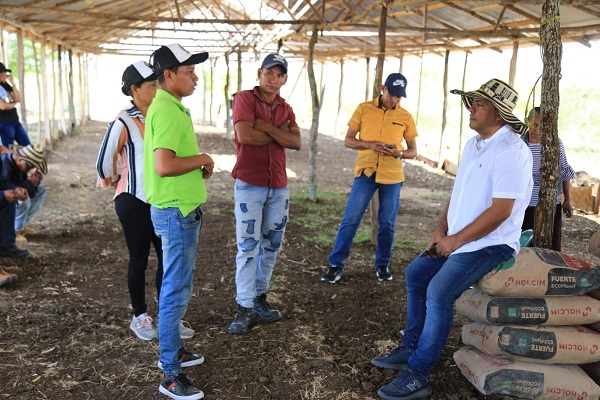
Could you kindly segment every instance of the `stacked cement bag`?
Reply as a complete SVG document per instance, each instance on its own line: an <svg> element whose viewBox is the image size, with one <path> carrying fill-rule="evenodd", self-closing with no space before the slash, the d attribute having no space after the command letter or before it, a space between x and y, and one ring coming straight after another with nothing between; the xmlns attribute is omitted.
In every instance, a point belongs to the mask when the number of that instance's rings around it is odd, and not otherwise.
<svg viewBox="0 0 600 400"><path fill-rule="evenodd" d="M481 393L487 395L498 394L530 399L600 399L600 387L577 364L595 365L600 362L600 333L583 325L600 323L600 301L585 294L600 289L600 270L560 252L532 247L521 249L516 258L512 258L487 274L471 289L465 292L456 302L457 312L476 322L463 325L462 341L469 346L456 352L453 357L461 371Z"/></svg>

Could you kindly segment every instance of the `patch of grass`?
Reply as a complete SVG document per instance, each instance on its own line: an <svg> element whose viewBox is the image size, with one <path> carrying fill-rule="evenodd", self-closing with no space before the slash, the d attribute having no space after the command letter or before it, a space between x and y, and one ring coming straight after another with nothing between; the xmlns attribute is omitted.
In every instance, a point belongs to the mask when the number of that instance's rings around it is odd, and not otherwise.
<svg viewBox="0 0 600 400"><path fill-rule="evenodd" d="M317 202L309 201L305 188L296 188L291 190L291 207L294 211L292 215L292 222L302 227L302 231L301 235L303 239L324 248L332 247L335 240L336 234L346 206L347 196L342 194L322 191L318 191L317 195L318 199ZM371 238L371 227L369 223L361 223L354 240L355 244L370 242ZM369 218L368 210L365 214L365 220Z"/></svg>

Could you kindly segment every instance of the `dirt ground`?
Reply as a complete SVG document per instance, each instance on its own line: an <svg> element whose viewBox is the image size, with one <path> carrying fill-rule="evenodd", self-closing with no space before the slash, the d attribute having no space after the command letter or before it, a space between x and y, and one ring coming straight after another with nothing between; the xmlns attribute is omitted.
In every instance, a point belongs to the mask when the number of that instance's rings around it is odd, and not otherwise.
<svg viewBox="0 0 600 400"><path fill-rule="evenodd" d="M404 268L427 242L454 180L418 162L408 162L392 266L394 281L383 283L376 280L372 264L375 249L368 243L356 244L341 282L334 285L319 282L330 248L307 238L309 221L318 228L319 216L310 202L300 199L307 182L308 141L305 137L303 151L287 153L293 194L291 213L285 243L273 275L270 302L282 311L284 319L276 324L256 326L249 334L237 338L226 333L236 309L234 282L236 246L232 205L232 179L224 164L234 158L234 145L219 133L200 134L201 150L215 155L219 169L207 183L209 200L203 208L205 217L200 239L193 293L186 319L196 331L195 337L184 342L187 349L203 353L206 360L203 365L186 369L189 379L204 391L207 399L295 400L300 399L377 399L376 390L393 379L397 373L372 367L370 359L396 346L405 324ZM112 190L95 188L95 156L107 123L92 121L78 135L59 141L49 155L49 173L44 181L49 191L48 203L32 225L40 234L31 237L28 246L37 257L23 260L2 259L0 265L19 275L19 282L0 288L0 398L21 400L44 399L163 399L157 390L159 379L157 342L140 342L128 328L131 316L126 281L127 250L112 203ZM354 153L337 140L322 135L319 145L319 189L343 195L325 198L321 203L330 213L331 220L340 221L351 184ZM461 347L460 334L461 317L457 317L451 337L432 376L433 400L484 399L461 374L451 358L454 351ZM587 239L600 227L599 221L578 214L564 223L564 251L598 266L600 260L587 252ZM157 313L151 279L156 264L153 258L147 277L149 313ZM335 232L336 225L328 222L322 229Z"/></svg>

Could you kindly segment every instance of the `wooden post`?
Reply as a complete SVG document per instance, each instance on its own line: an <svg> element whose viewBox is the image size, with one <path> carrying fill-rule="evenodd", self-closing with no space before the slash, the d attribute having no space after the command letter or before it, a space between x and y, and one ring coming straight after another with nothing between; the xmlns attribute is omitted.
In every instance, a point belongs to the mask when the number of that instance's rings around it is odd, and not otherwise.
<svg viewBox="0 0 600 400"><path fill-rule="evenodd" d="M370 57L367 57L366 60L366 77L365 96L365 101L368 101L369 99L370 87Z"/></svg>
<svg viewBox="0 0 600 400"><path fill-rule="evenodd" d="M337 111L335 120L334 129L336 134L338 133L338 129L339 117L341 109L343 93L342 87L343 89L344 73L344 58L340 59L340 80L338 94L338 98Z"/></svg>
<svg viewBox="0 0 600 400"><path fill-rule="evenodd" d="M225 53L226 72L224 92L225 104L226 115L225 116L226 136L226 140L231 140L232 136L231 125L229 121L229 117L231 113L231 105L229 96L230 74L229 57L229 53Z"/></svg>
<svg viewBox="0 0 600 400"><path fill-rule="evenodd" d="M69 103L69 111L70 129L70 133L76 125L76 119L74 99L73 69L73 56L72 49L68 49L68 66L67 75L68 73L67 82L67 96Z"/></svg>
<svg viewBox="0 0 600 400"><path fill-rule="evenodd" d="M383 77L383 65L385 60L386 48L386 37L388 6L391 2L391 0L386 0L382 3L379 28L379 51L377 59L376 71L373 88L373 98L380 96ZM377 238L379 227L378 223L379 201L373 196L370 203L371 227L372 227L371 234L371 240L372 244L377 245Z"/></svg>
<svg viewBox="0 0 600 400"><path fill-rule="evenodd" d="M458 156L457 165L460 164L461 157L462 151L462 147L463 125L463 120L465 108L461 101L460 114L459 139L458 150ZM467 64L469 52L467 51L465 54L465 58L463 70L462 84L461 89L463 92L465 89L465 84Z"/></svg>
<svg viewBox="0 0 600 400"><path fill-rule="evenodd" d="M319 97L319 93L317 90L316 80L314 72L314 49L318 39L318 28L315 24L313 27L311 38L309 42L309 57L307 65L308 78L311 95L312 113L312 118L310 131L308 177L308 200L315 202L318 200L317 195L317 165L318 149L317 144L319 119L321 104Z"/></svg>
<svg viewBox="0 0 600 400"><path fill-rule="evenodd" d="M35 66L35 71L38 94L42 94L41 86L39 66L37 54L37 48L35 43L32 38L31 40L33 51L33 55ZM42 143L43 137L42 139L41 126L41 116L43 111L42 108L42 96L38 95L38 109L37 132L37 138L36 143Z"/></svg>
<svg viewBox="0 0 600 400"><path fill-rule="evenodd" d="M0 19L0 45L1 59L3 64L7 65L7 61L5 48L4 37L4 21Z"/></svg>
<svg viewBox="0 0 600 400"><path fill-rule="evenodd" d="M58 45L57 53L58 75L58 102L60 123L59 124L59 128L61 135L69 135L69 129L65 118L64 101L64 95L63 72L63 54L62 45Z"/></svg>
<svg viewBox="0 0 600 400"><path fill-rule="evenodd" d="M22 28L17 28L17 47L18 69L18 76L20 87L21 92L20 113L20 118L23 125L28 132L27 115L26 101L25 86L25 81L24 54L23 33Z"/></svg>
<svg viewBox="0 0 600 400"><path fill-rule="evenodd" d="M443 99L442 122L439 147L439 152L438 167L444 164L443 150L442 152L443 144L443 138L446 125L446 118L448 99L448 67L450 50L446 50L445 57L444 71L443 82L443 91L444 95Z"/></svg>
<svg viewBox="0 0 600 400"><path fill-rule="evenodd" d="M238 73L237 80L237 88L236 93L242 90L242 54L240 49L239 48L237 52L238 60L237 69Z"/></svg>
<svg viewBox="0 0 600 400"><path fill-rule="evenodd" d="M553 223L560 178L558 165L559 157L558 126L559 92L559 81L561 73L562 46L560 32L559 6L560 0L545 0L542 10L542 20L540 28L540 35L543 59L541 114L541 151L540 184L539 199L534 218L534 242L536 247L552 248Z"/></svg>
<svg viewBox="0 0 600 400"><path fill-rule="evenodd" d="M56 48L53 42L50 45L51 64L52 86L51 92L52 94L52 104L50 114L51 112L51 141L54 142L59 139L59 131L55 127L56 106L57 100L56 74L56 69L54 59L55 50Z"/></svg>
<svg viewBox="0 0 600 400"><path fill-rule="evenodd" d="M43 106L41 111L40 109L40 115L43 111L44 125L44 141L39 143L45 148L47 144L52 142L51 131L49 106L48 97L48 78L46 62L46 52L47 48L46 43L46 36L44 35L41 42L40 49L40 53L41 73L42 77L41 88L42 102Z"/></svg>
<svg viewBox="0 0 600 400"><path fill-rule="evenodd" d="M518 56L519 42L515 40L513 43L513 52L511 57L509 75L509 85L514 88L514 81L516 73L517 60Z"/></svg>
<svg viewBox="0 0 600 400"><path fill-rule="evenodd" d="M216 57L213 61L212 59L210 74L210 97L209 116L209 120L210 126L214 126L213 123L213 114L214 90L213 91L214 85L214 71L216 67L216 61L217 63Z"/></svg>

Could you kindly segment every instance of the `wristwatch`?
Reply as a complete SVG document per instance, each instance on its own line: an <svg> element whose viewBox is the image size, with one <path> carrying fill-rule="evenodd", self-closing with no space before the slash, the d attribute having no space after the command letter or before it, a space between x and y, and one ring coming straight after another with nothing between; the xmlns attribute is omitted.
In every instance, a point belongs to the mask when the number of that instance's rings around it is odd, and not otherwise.
<svg viewBox="0 0 600 400"><path fill-rule="evenodd" d="M394 157L397 159L402 159L403 155L403 153L404 152L400 151L398 156Z"/></svg>

